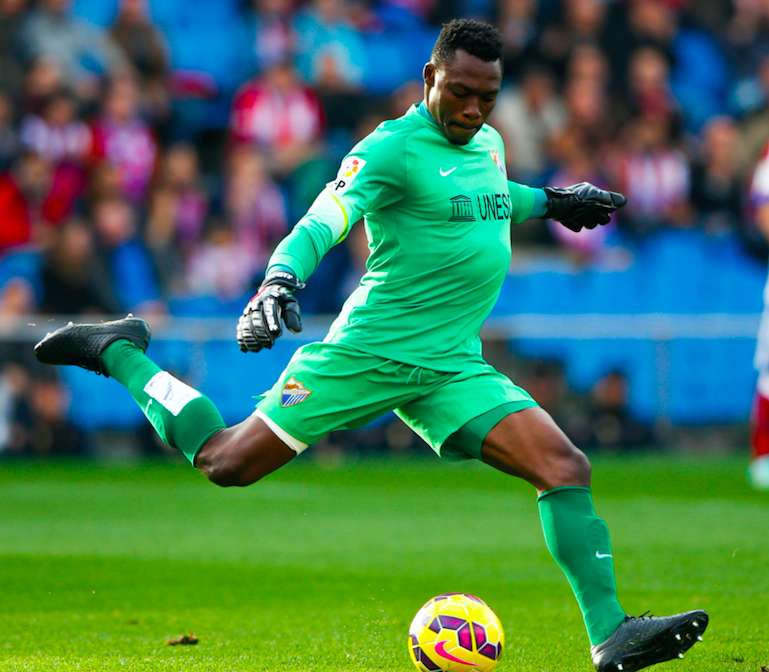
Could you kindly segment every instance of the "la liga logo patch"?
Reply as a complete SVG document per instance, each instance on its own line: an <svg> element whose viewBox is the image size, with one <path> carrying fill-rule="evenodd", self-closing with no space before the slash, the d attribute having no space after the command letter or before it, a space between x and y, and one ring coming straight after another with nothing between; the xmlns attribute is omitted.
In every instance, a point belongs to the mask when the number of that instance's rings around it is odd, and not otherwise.
<svg viewBox="0 0 769 672"><path fill-rule="evenodd" d="M283 387L281 395L281 407L289 407L294 406L300 403L310 396L312 391L304 387L304 385L293 377L288 379Z"/></svg>
<svg viewBox="0 0 769 672"><path fill-rule="evenodd" d="M328 184L334 193L344 192L363 168L367 164L365 160L357 157L349 156L343 162L338 172L336 180Z"/></svg>

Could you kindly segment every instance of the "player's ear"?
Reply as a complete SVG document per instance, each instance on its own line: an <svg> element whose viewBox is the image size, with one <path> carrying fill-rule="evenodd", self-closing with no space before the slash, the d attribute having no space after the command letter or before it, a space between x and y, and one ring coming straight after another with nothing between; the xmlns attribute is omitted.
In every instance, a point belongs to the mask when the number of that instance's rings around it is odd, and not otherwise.
<svg viewBox="0 0 769 672"><path fill-rule="evenodd" d="M423 78L425 83L430 87L434 86L435 80L435 66L432 62L428 62L424 65L423 72Z"/></svg>

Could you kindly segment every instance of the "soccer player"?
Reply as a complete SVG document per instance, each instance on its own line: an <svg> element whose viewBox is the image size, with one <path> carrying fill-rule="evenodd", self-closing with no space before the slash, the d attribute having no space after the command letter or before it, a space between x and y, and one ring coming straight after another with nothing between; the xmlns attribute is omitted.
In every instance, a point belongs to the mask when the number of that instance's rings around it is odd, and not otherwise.
<svg viewBox="0 0 769 672"><path fill-rule="evenodd" d="M752 411L750 436L751 444L751 452L749 470L749 479L754 488L761 490L769 490L769 279L764 290L764 309L759 328L754 363L758 376ZM750 190L750 197L756 228L769 241L769 144L767 144L755 169Z"/></svg>
<svg viewBox="0 0 769 672"><path fill-rule="evenodd" d="M202 394L160 369L144 354L151 336L145 321L134 317L96 325L67 325L36 345L37 359L50 364L73 364L113 377L126 386L164 441L175 447L214 483L225 486L248 486L284 464L334 429L360 426L391 409L444 458L475 458L529 482L538 490L538 505L546 544L573 588L592 646L592 660L598 671L627 672L683 655L699 638L709 622L705 611L693 611L668 617L627 617L617 598L611 546L607 527L592 506L589 462L530 395L483 360L479 330L496 300L511 261L510 226L531 217L552 217L574 231L607 223L612 212L625 203L624 196L583 183L564 189L527 187L506 180L504 145L498 132L485 123L501 86L501 41L495 27L472 20L455 20L444 26L424 70L424 100L398 119L385 122L349 152L338 173L272 255L262 286L243 311L237 326L237 342L246 353L272 347L284 327L296 333L302 329L297 295L329 249L344 239L352 225L363 218L370 249L367 271L323 341L302 346L247 420L227 428L215 406Z"/></svg>

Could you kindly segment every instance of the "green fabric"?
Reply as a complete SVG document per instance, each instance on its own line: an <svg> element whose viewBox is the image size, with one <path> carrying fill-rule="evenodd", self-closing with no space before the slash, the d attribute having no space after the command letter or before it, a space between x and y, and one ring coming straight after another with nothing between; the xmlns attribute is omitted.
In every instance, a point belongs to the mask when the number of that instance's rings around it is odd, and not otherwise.
<svg viewBox="0 0 769 672"><path fill-rule="evenodd" d="M196 454L211 436L226 426L219 412L210 400L161 369L135 345L128 340L120 339L109 345L101 356L108 374L126 387L165 444L178 448L193 465ZM150 382L154 380L162 384L160 390Z"/></svg>
<svg viewBox="0 0 769 672"><path fill-rule="evenodd" d="M466 146L449 142L422 103L398 119L386 121L356 145L344 159L335 179L329 182L302 219L277 247L267 268L279 265L290 268L305 282L327 252L336 243L344 239L352 225L363 218L370 252L365 274L329 331L326 340L410 365L438 371L459 372L470 362L482 362L480 328L496 301L511 262L510 224L530 217L542 199L543 191L507 181L505 169L505 148L500 134L486 123Z"/></svg>
<svg viewBox="0 0 769 672"><path fill-rule="evenodd" d="M262 396L257 409L298 441L311 445L333 430L359 427L392 410L415 432L442 457L450 459L468 459L467 451L444 451L444 444L447 438L472 419L506 403L535 405L529 394L485 362L471 362L463 371L456 373L442 372L393 361L339 344L323 342L308 344L297 351L274 386Z"/></svg>
<svg viewBox="0 0 769 672"><path fill-rule="evenodd" d="M591 644L596 645L606 640L616 629L626 615L617 599L613 560L608 529L604 521L595 513L590 487L560 487L541 493L538 499L539 511L546 544L553 557L568 579L580 607Z"/></svg>
<svg viewBox="0 0 769 672"><path fill-rule="evenodd" d="M543 189L534 189L532 208L529 217L543 217L547 209L547 195Z"/></svg>
<svg viewBox="0 0 769 672"><path fill-rule="evenodd" d="M475 417L466 423L446 440L442 448L442 454L464 454L476 459L482 459L482 445L490 431L506 416L538 405L533 399L523 399L507 402Z"/></svg>

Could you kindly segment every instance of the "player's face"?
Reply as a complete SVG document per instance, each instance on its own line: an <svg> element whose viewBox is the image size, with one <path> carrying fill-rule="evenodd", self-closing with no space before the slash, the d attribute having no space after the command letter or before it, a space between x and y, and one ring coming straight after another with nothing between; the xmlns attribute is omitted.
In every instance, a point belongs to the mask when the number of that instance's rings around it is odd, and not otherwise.
<svg viewBox="0 0 769 672"><path fill-rule="evenodd" d="M487 62L462 50L457 50L449 61L438 65L427 63L424 69L425 91L425 101L430 112L450 142L461 145L468 143L486 121L494 106L501 86L502 74L500 61Z"/></svg>

